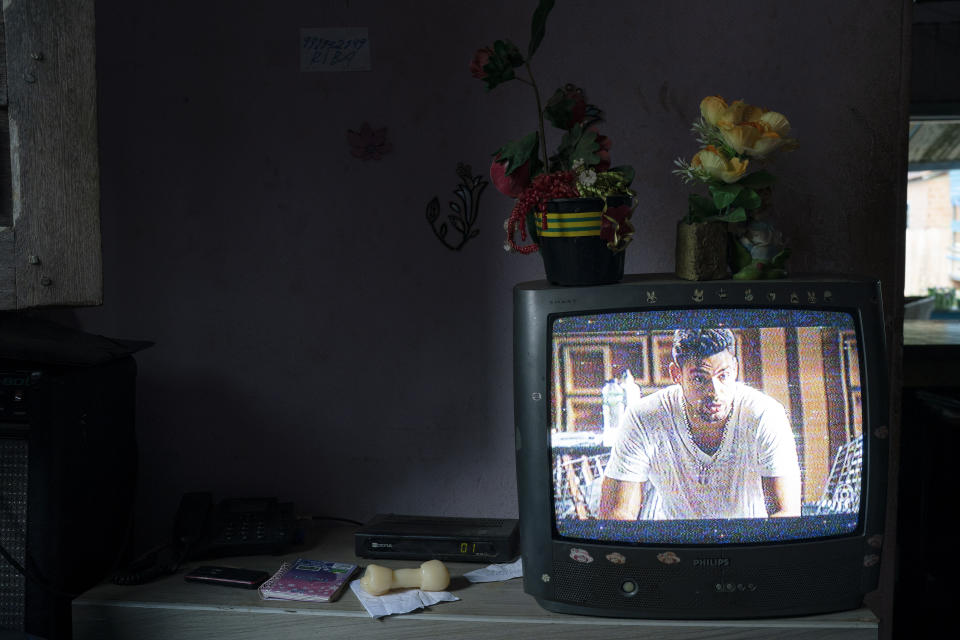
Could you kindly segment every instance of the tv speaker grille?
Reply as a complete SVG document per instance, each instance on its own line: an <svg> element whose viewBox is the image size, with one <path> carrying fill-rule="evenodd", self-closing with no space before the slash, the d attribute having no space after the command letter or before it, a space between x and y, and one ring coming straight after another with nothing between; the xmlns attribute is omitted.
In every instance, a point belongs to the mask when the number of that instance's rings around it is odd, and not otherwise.
<svg viewBox="0 0 960 640"><path fill-rule="evenodd" d="M28 480L28 441L21 439L0 437L0 545L22 568L26 562L26 540ZM23 631L25 622L26 579L5 559L0 559L0 629Z"/></svg>
<svg viewBox="0 0 960 640"><path fill-rule="evenodd" d="M621 610L642 609L651 614L661 611L696 608L720 611L731 605L749 606L760 615L766 610L774 614L788 606L829 609L836 601L843 601L859 589L863 569L848 558L845 562L832 565L828 576L824 575L822 564L810 563L785 570L781 567L756 568L672 566L663 568L621 567L578 565L567 562L555 563L550 582L554 600L577 605L588 605ZM636 590L628 594L621 587L626 582L634 583Z"/></svg>

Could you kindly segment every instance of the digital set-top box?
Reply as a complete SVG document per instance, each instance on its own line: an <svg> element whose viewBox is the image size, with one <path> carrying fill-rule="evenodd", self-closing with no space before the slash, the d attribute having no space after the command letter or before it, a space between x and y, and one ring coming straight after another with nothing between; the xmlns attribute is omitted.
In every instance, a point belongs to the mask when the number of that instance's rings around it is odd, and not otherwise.
<svg viewBox="0 0 960 640"><path fill-rule="evenodd" d="M436 559L444 561L485 562L495 563L513 561L518 555L518 519L440 517L388 514L379 514L358 529L355 535L355 554L360 557L382 559Z"/></svg>

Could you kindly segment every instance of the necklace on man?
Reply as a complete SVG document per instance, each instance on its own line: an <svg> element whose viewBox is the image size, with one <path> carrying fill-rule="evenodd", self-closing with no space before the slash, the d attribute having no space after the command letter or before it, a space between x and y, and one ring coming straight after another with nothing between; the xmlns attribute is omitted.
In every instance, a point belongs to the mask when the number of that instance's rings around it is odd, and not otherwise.
<svg viewBox="0 0 960 640"><path fill-rule="evenodd" d="M732 404L730 410L723 420L719 436L717 439L717 445L713 452L709 454L697 444L693 431L690 419L687 413L686 407L683 408L683 416L686 429L692 444L710 457L709 463L697 462L697 482L701 485L709 485L710 479L710 472L713 466L716 461L714 457L719 451L726 433L726 428L733 411Z"/></svg>

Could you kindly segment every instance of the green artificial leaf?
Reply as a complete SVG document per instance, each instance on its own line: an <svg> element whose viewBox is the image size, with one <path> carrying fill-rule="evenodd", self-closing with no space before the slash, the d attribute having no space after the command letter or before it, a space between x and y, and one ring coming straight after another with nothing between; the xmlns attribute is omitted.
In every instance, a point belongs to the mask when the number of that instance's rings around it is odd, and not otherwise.
<svg viewBox="0 0 960 640"><path fill-rule="evenodd" d="M752 263L745 266L737 272L733 274L732 278L738 280L758 280L765 279L764 270L757 264Z"/></svg>
<svg viewBox="0 0 960 640"><path fill-rule="evenodd" d="M714 204L718 210L722 210L731 206L743 189L739 184L724 184L722 185L710 185L708 188L713 197Z"/></svg>
<svg viewBox="0 0 960 640"><path fill-rule="evenodd" d="M773 175L765 171L758 171L742 178L737 182L745 187L756 190L764 188L770 187L775 183L776 179Z"/></svg>
<svg viewBox="0 0 960 640"><path fill-rule="evenodd" d="M635 171L633 167L629 165L620 165L622 166L613 167L608 171L620 173L623 177L626 186L629 186L635 178Z"/></svg>
<svg viewBox="0 0 960 640"><path fill-rule="evenodd" d="M576 103L562 88L556 91L547 102L544 112L544 116L554 127L565 130L572 124L573 118L572 113Z"/></svg>
<svg viewBox="0 0 960 640"><path fill-rule="evenodd" d="M728 213L718 218L724 222L731 223L741 222L746 221L747 217L744 207L736 207L731 209L730 209Z"/></svg>
<svg viewBox="0 0 960 640"><path fill-rule="evenodd" d="M730 256L734 272L739 272L752 263L752 257L748 249L745 247L731 235L730 237L728 255Z"/></svg>
<svg viewBox="0 0 960 640"><path fill-rule="evenodd" d="M594 153L601 148L597 140L597 132L586 129L581 124L577 124L564 134L558 147L556 155L552 159L551 170L571 170L576 160L582 159L585 167L591 167L597 165L601 158Z"/></svg>
<svg viewBox="0 0 960 640"><path fill-rule="evenodd" d="M688 199L689 204L687 222L721 222L728 223L741 222L746 220L746 213L743 207L738 207L721 209L716 206L716 198L711 199L697 194L691 194Z"/></svg>
<svg viewBox="0 0 960 640"><path fill-rule="evenodd" d="M526 62L518 47L508 40L494 42L494 49L498 56L502 56L505 60L513 69L521 66Z"/></svg>
<svg viewBox="0 0 960 640"><path fill-rule="evenodd" d="M717 211L712 200L697 194L691 194L688 199L688 219L692 222L702 222L706 221L717 214Z"/></svg>
<svg viewBox="0 0 960 640"><path fill-rule="evenodd" d="M772 258L770 263L771 267L779 269L784 269L786 265L786 262L789 258L791 254L791 248L785 248L778 253Z"/></svg>
<svg viewBox="0 0 960 640"><path fill-rule="evenodd" d="M730 206L735 207L740 207L751 210L757 209L762 205L762 200L760 196L755 190L748 188L744 188L736 197Z"/></svg>
<svg viewBox="0 0 960 640"><path fill-rule="evenodd" d="M531 58L540 45L545 35L545 27L548 16L555 4L555 0L540 0L538 5L533 14L531 28L531 37L528 49L528 58Z"/></svg>
<svg viewBox="0 0 960 640"><path fill-rule="evenodd" d="M486 75L483 79L486 89L489 90L503 83L515 78L514 68L524 64L524 60L518 48L508 40L497 40L493 46L493 51L483 69Z"/></svg>
<svg viewBox="0 0 960 640"><path fill-rule="evenodd" d="M506 144L497 150L493 155L506 164L506 175L509 175L529 161L531 177L538 175L542 168L542 163L538 155L539 135L535 130L520 139Z"/></svg>

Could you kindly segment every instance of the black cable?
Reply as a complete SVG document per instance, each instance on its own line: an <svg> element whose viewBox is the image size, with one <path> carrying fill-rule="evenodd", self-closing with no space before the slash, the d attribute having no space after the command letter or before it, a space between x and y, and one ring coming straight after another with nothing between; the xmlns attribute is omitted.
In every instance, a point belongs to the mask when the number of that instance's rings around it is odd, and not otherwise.
<svg viewBox="0 0 960 640"><path fill-rule="evenodd" d="M123 585L137 585L147 583L161 576L174 573L180 562L174 562L174 546L172 542L167 542L152 548L146 551L133 561L124 569L113 574L111 580L114 584Z"/></svg>
<svg viewBox="0 0 960 640"><path fill-rule="evenodd" d="M20 574L26 577L26 571L22 565L4 548L2 544L0 544L0 553L15 570Z"/></svg>
<svg viewBox="0 0 960 640"><path fill-rule="evenodd" d="M71 599L77 597L79 593L63 591L55 587L43 576L40 573L31 557L28 554L26 563L30 568L22 566L0 543L0 555L22 576L27 580L39 586L51 594L60 597Z"/></svg>

